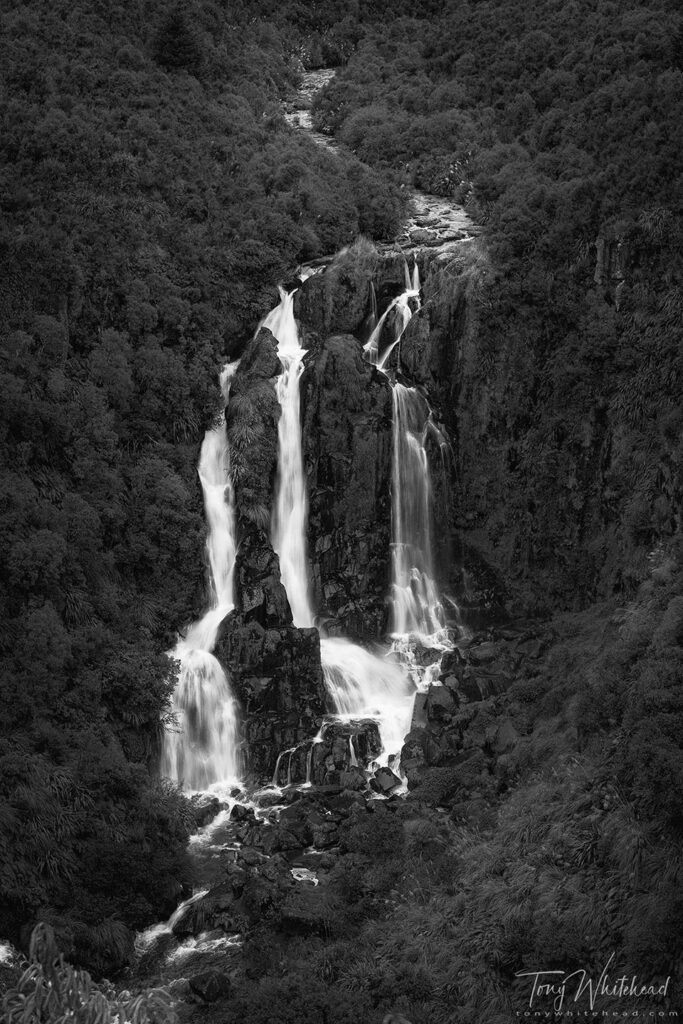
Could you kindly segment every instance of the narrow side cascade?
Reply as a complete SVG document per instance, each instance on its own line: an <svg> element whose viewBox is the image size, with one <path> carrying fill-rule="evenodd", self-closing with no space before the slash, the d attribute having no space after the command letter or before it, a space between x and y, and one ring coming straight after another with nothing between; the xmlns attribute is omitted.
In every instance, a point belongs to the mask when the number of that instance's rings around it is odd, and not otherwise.
<svg viewBox="0 0 683 1024"><path fill-rule="evenodd" d="M424 642L452 646L447 638L445 613L434 577L431 532L432 500L430 470L426 441L430 430L436 434L442 451L448 444L434 425L428 400L416 390L392 379L393 425L392 497L392 601L391 630L395 640L415 636ZM411 275L407 262L404 267L406 290L391 302L364 348L366 358L384 373L389 355L399 343L412 316L409 299L419 304L420 282L419 268L416 261ZM386 318L394 311L394 337L380 356L379 347Z"/></svg>
<svg viewBox="0 0 683 1024"><path fill-rule="evenodd" d="M261 325L269 329L278 342L278 354L283 366L283 372L277 380L277 396L282 410L278 427L278 471L276 487L276 501L272 525L273 547L279 557L281 574L291 607L294 625L303 628L314 626L314 617L310 599L305 535L307 514L307 498L303 466L302 443L300 420L300 378L304 368L303 360L306 352L300 345L293 309L294 292L288 293L280 288L280 303L264 320Z"/></svg>
<svg viewBox="0 0 683 1024"><path fill-rule="evenodd" d="M305 352L300 346L293 310L293 294L280 289L280 304L266 317L261 326L267 327L276 338L283 371L277 383L277 394L282 410L279 425L276 505L273 520L273 546L280 558L282 579L290 602L295 625L308 628L314 624L314 614L311 604L305 541L307 509L306 487L303 466L299 387ZM378 722L386 759L400 751L405 734L409 730L414 684L399 666L343 639L322 638L321 643L321 659L325 683L339 719L374 718Z"/></svg>
<svg viewBox="0 0 683 1024"><path fill-rule="evenodd" d="M443 633L446 626L445 613L434 577L431 530L431 484L429 463L426 445L427 434L431 427L431 412L426 400L417 390L395 382L393 386L393 424L392 523L392 632L396 637L414 633L425 638Z"/></svg>
<svg viewBox="0 0 683 1024"><path fill-rule="evenodd" d="M212 653L220 624L233 607L233 580L236 550L234 500L230 477L225 418L223 414L217 425L206 433L202 445L198 470L203 492L208 528L206 545L210 574L211 603L203 617L188 628L170 655L180 663L179 677L172 699L172 708L178 727L165 732L162 747L161 772L191 791L205 789L215 784L238 784L240 779L239 752L238 708L225 672ZM238 365L234 363L227 366L221 375L221 387L227 403L231 378Z"/></svg>
<svg viewBox="0 0 683 1024"><path fill-rule="evenodd" d="M392 300L379 320L368 341L364 346L365 358L379 369L383 370L390 355L399 343L412 316L412 311L409 304L410 299L417 300L419 297L419 286L416 292L409 280L407 289ZM393 317L393 338L380 354L379 348L386 323L389 317ZM406 277L409 277L406 265Z"/></svg>
<svg viewBox="0 0 683 1024"><path fill-rule="evenodd" d="M416 295L417 307L418 309L420 306L419 293L421 288L419 267L416 259L413 265L412 275L409 269L407 259L404 262L404 272L405 286L407 291L411 290L417 293Z"/></svg>
<svg viewBox="0 0 683 1024"><path fill-rule="evenodd" d="M416 293L416 298L417 308L419 309L421 305L420 297L421 285L419 267L417 261L415 261L413 269L411 282L412 286L412 290Z"/></svg>

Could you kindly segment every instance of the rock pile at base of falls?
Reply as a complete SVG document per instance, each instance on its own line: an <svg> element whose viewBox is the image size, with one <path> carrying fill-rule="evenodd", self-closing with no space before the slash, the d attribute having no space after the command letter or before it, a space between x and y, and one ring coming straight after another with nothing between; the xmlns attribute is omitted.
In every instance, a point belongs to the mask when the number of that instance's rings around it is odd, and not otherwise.
<svg viewBox="0 0 683 1024"><path fill-rule="evenodd" d="M340 860L362 863L364 858L345 849L343 841L349 821L374 812L374 806L360 794L351 792L323 795L291 792L288 805L264 819L249 807L234 804L223 840L229 835L230 847L219 850L220 869L212 868L214 875L219 875L206 894L186 905L173 924L173 935L181 941L213 934L235 935L265 924L279 932L326 933L337 897L328 883L331 873Z"/></svg>
<svg viewBox="0 0 683 1024"><path fill-rule="evenodd" d="M438 682L416 696L412 724L401 752L401 766L407 780L410 799L456 809L470 818L483 810L513 783L518 773L531 723L528 706L543 696L543 684L536 681L544 654L553 641L553 632L539 625L517 629L509 627L474 638L444 655Z"/></svg>

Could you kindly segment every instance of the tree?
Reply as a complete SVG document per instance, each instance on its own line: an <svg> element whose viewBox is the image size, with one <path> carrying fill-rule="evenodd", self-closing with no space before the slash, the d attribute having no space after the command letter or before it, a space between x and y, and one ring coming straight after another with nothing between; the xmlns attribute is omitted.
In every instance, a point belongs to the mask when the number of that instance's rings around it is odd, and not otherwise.
<svg viewBox="0 0 683 1024"><path fill-rule="evenodd" d="M162 23L156 39L155 56L158 63L168 71L185 70L195 75L199 72L202 61L202 55L197 37L187 18L184 9L179 4L173 7Z"/></svg>

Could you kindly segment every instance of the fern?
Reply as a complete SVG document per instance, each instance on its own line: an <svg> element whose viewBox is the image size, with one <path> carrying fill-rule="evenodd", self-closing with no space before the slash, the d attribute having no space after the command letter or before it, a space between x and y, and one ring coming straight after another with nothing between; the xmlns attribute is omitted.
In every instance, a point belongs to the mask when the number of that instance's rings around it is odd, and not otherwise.
<svg viewBox="0 0 683 1024"><path fill-rule="evenodd" d="M177 1017L168 992L163 989L154 989L143 995L134 996L128 992L117 993L108 985L106 992L96 985L87 972L76 970L65 962L56 945L53 929L48 925L40 922L33 931L30 944L30 963L15 986L5 994L2 1005L4 1021L8 1024L119 1024L124 1021L130 1024L176 1024ZM116 943L119 939L111 922L105 922L97 931L108 928L107 937Z"/></svg>

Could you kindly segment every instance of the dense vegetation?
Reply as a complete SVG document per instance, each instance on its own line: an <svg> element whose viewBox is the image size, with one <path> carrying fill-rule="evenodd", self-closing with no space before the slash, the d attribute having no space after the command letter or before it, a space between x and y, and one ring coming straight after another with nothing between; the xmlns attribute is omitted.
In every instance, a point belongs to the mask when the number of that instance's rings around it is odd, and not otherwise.
<svg viewBox="0 0 683 1024"><path fill-rule="evenodd" d="M275 299L274 285L301 260L338 248L361 232L380 237L395 232L401 205L397 190L351 159L341 164L285 126L279 97L296 82L297 64L271 25L248 18L248 5L229 14L212 4L161 11L149 4L114 7L94 2L4 4L0 178L2 460L0 641L4 666L0 695L0 933L18 939L20 926L39 916L58 925L64 950L96 969L126 960L130 932L171 909L187 876L184 848L189 826L180 796L151 780L149 770L174 678L164 651L201 604L203 516L195 469L198 444L218 405L217 371L226 356L240 347Z"/></svg>
<svg viewBox="0 0 683 1024"><path fill-rule="evenodd" d="M81 1024L114 1024L125 1021L135 1024L176 1024L177 1017L167 991L153 990L143 995L132 996L128 991L117 992L106 982L99 988L87 972L75 970L66 962L56 943L53 930L45 924L38 924L32 933L29 952L30 961L16 985L4 997L1 1004L6 1024L66 1024L70 1021L77 1021Z"/></svg>
<svg viewBox="0 0 683 1024"><path fill-rule="evenodd" d="M479 321L482 380L506 377L496 429L516 448L495 492L470 488L473 516L493 516L502 547L521 522L545 611L610 595L633 600L620 621L568 617L547 665L514 698L530 716L509 796L486 793L486 813L445 818L435 809L444 793L417 790L410 802L347 823L330 930L282 948L266 929L246 949L252 984L220 1018L259 1022L372 1020L398 1007L417 1024L441 1024L457 1002L464 1021L508 1021L514 971L549 959L564 965L616 951L637 973L669 974L680 937L681 628L680 512L681 412L679 179L683 30L674 2L627 3L545 0L523 8L509 0L412 4L325 3L165 5L3 1L0 112L0 331L1 353L0 648L0 934L19 942L36 919L52 923L67 957L98 972L113 970L130 956L132 931L170 911L189 876L185 848L192 821L182 795L154 778L154 757L173 684L173 667L163 653L203 601L203 518L195 468L199 443L217 408L217 367L240 349L274 299L274 284L302 261L336 249L359 234L391 239L402 215L401 179L462 201L484 228L494 270ZM345 64L317 105L317 124L339 136L358 157L333 157L286 127L279 103L296 85L301 56L311 65ZM590 451L578 478L565 453L584 450L585 424L608 418L616 441L598 513L581 501L603 464ZM583 532L580 558L555 526L569 518ZM596 268L595 240L601 235L606 255Z"/></svg>
<svg viewBox="0 0 683 1024"><path fill-rule="evenodd" d="M311 916L311 934L293 935L280 923L287 906L269 904L245 948L247 979L211 1019L244 1024L347 1024L358 1021L379 1024L390 1011L415 1024L505 1024L529 1008L530 981L517 973L536 970L585 971L596 980L614 954L610 978L638 976L642 984L667 985L669 1001L600 995L595 1012L630 1016L680 1010L682 977L680 955L683 914L680 789L683 765L679 736L683 663L683 553L679 545L655 553L648 578L629 605L615 614L606 605L554 619L543 655L525 665L508 694L490 703L488 722L512 719L522 735L499 761L495 775L488 775L474 757L459 765L432 769L432 778L406 798L353 809L341 827L341 852ZM591 1014L586 996L574 1004L575 987L569 983L564 1010ZM535 1011L550 1012L550 1001L537 998Z"/></svg>
<svg viewBox="0 0 683 1024"><path fill-rule="evenodd" d="M395 169L420 188L462 201L476 222L483 224L493 267L476 309L475 365L465 398L470 434L460 439L462 480L456 511L476 528L487 557L517 579L522 601L544 613L618 593L628 597L646 573L648 551L679 529L681 513L681 350L681 154L683 150L683 25L677 3L655 0L649 4L551 0L529 5L497 1L437 5L430 11L398 9L403 16L376 27L365 25L353 56L317 100L315 120L320 129L331 131L371 166ZM461 387L456 366L448 395Z"/></svg>

